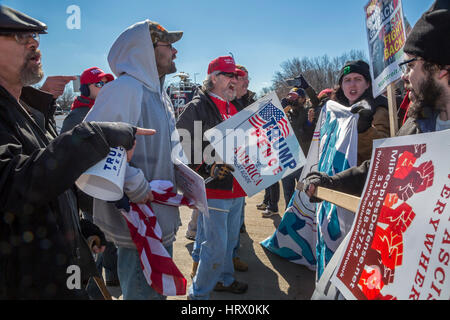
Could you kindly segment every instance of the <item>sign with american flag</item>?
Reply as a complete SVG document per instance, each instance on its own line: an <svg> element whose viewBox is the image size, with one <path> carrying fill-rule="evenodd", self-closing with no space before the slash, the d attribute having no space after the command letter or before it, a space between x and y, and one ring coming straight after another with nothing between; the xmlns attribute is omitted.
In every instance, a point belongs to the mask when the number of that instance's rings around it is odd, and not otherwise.
<svg viewBox="0 0 450 320"><path fill-rule="evenodd" d="M299 169L307 162L287 117L275 92L271 92L254 103L212 129L205 132L205 136L211 143L215 152L215 162L223 162L233 166L235 170L233 174L236 179L248 196L252 196Z"/></svg>
<svg viewBox="0 0 450 320"><path fill-rule="evenodd" d="M262 127L266 124L271 122L276 124L280 127L281 131L281 136L285 138L289 135L290 132L288 123L289 123L283 111L275 107L272 103L268 103L263 109L253 116L248 120L253 127L257 129Z"/></svg>
<svg viewBox="0 0 450 320"><path fill-rule="evenodd" d="M350 237L331 280L347 299L372 299L427 300L449 300L450 293L450 169L448 160L450 156L450 130L374 141L371 165L357 214L350 232Z"/></svg>

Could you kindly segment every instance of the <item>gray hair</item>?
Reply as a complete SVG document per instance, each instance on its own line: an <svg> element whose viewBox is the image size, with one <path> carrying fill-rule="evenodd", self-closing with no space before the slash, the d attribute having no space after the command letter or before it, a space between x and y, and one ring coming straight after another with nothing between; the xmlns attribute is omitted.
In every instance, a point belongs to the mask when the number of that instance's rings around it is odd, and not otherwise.
<svg viewBox="0 0 450 320"><path fill-rule="evenodd" d="M203 82L202 90L205 92L210 92L214 87L214 85L211 78L212 78L212 75L216 76L221 71L214 71L210 74L208 74L206 78Z"/></svg>

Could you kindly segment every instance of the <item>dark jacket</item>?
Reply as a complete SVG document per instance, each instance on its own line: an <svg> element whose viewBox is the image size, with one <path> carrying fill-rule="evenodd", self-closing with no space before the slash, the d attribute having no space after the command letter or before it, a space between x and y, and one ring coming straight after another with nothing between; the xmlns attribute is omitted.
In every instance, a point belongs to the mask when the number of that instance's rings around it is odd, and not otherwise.
<svg viewBox="0 0 450 320"><path fill-rule="evenodd" d="M81 270L81 279L84 283L91 275L96 274L95 265L85 239L81 235L76 197L73 188L74 181L88 168L105 157L109 151L109 147L103 137L97 133L91 125L83 124L73 130L57 137L56 130L51 120L53 107L51 95L32 88L24 88L20 104L0 85L0 274L0 299L73 299L86 297L84 290L69 290L66 283L70 275L66 269L71 265L78 265Z"/></svg>
<svg viewBox="0 0 450 320"><path fill-rule="evenodd" d="M186 154L190 154L190 167L203 177L205 178L209 177L210 173L209 169L211 164L207 164L203 161L201 164L193 163L195 151L200 151L198 150L194 150L194 138L202 139L202 156L204 150L211 144L207 141L203 141L204 132L216 126L223 121L221 114L212 100L203 90L199 89L197 95L187 104L186 108L180 116L176 125L178 129L185 129L191 134L191 143L187 144L182 143L184 149ZM222 180L215 179L206 185L208 189L231 190L233 185L233 177L230 173ZM201 137L194 137L194 121L201 121L202 126Z"/></svg>
<svg viewBox="0 0 450 320"><path fill-rule="evenodd" d="M236 108L238 112L239 112L250 105L256 101L255 98L255 93L251 91L247 90L247 92L245 95L238 99L233 100L232 103Z"/></svg>
<svg viewBox="0 0 450 320"><path fill-rule="evenodd" d="M305 156L307 156L311 142L315 127L315 123L309 123L308 118L308 108L304 106L299 105L297 102L295 103L290 102L287 98L283 98L281 102L283 108L286 108L289 104L293 107L286 114L289 120L293 130Z"/></svg>
<svg viewBox="0 0 450 320"><path fill-rule="evenodd" d="M74 109L70 111L70 112L66 117L63 122L61 130L61 134L72 129L78 124L82 122L90 110L90 105L85 105L87 106L81 106ZM78 100L82 100L83 98L79 96L80 97L77 97Z"/></svg>
<svg viewBox="0 0 450 320"><path fill-rule="evenodd" d="M85 106L78 107L70 111L70 112L66 117L63 122L60 132L61 134L68 131L72 130L74 127L82 122L90 110L90 106L87 105ZM93 215L93 198L88 195L80 190L76 187L76 189L79 207L85 213L86 213L92 217ZM83 98L79 96L77 99L82 100ZM85 101L88 103L90 101Z"/></svg>
<svg viewBox="0 0 450 320"><path fill-rule="evenodd" d="M352 194L357 196L361 196L367 176L369 172L370 160L366 160L359 166L350 168L337 174L332 177L333 183L332 189L346 193ZM400 129L395 136L403 136L430 132L434 132L436 127L436 119L438 114L429 108L425 108L417 118L410 117Z"/></svg>

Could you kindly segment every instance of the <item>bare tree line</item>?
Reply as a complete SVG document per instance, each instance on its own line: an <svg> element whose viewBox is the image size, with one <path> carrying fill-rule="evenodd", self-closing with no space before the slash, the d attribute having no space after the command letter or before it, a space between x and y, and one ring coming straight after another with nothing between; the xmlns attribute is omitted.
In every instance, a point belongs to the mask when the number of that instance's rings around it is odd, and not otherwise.
<svg viewBox="0 0 450 320"><path fill-rule="evenodd" d="M286 60L280 65L281 70L276 72L272 80L272 87L267 87L262 89L261 96L271 91L275 90L280 98L285 97L291 87L285 82L286 79L293 78L303 73L303 75L310 85L318 93L322 90L328 88L333 88L338 82L339 72L347 61L356 60L363 60L367 62L367 58L363 50L352 50L339 56L334 57L330 57L326 54L322 56L314 57L304 57L300 58L296 57Z"/></svg>
<svg viewBox="0 0 450 320"><path fill-rule="evenodd" d="M285 61L280 65L281 70L276 72L272 80L272 86L263 88L259 96L262 96L271 91L276 91L280 98L285 97L291 88L285 81L286 79L293 78L303 73L303 75L310 85L317 93L326 88L332 88L337 84L338 80L339 72L346 62L352 60L367 60L365 53L361 50L352 50L339 56L334 57L330 57L326 54L322 56L312 57L304 57L300 58L296 57ZM64 93L57 100L57 102L64 112L69 112L73 101L77 95L70 87L66 87Z"/></svg>

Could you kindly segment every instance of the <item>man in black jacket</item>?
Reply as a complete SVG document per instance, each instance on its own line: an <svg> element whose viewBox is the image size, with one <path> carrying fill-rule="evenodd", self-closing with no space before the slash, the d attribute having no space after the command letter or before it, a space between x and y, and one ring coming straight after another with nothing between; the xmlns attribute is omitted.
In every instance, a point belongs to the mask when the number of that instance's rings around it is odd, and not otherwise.
<svg viewBox="0 0 450 320"><path fill-rule="evenodd" d="M96 274L95 265L85 238L81 230L76 197L73 187L75 181L85 170L106 157L111 147L123 146L128 150L133 148L134 136L141 131L129 125L118 123L85 123L58 137L52 119L53 95L30 87L42 79L41 54L38 49L40 34L46 33L47 25L9 7L0 6L0 95L0 299L87 299L86 291L79 284L85 284L88 278ZM89 231L94 234L100 230Z"/></svg>
<svg viewBox="0 0 450 320"><path fill-rule="evenodd" d="M235 170L229 165L216 163L202 155L209 145L203 138L203 133L239 112L232 102L236 96L236 77L244 73L236 68L234 60L230 55L213 59L209 64L207 78L204 83L203 87L188 105L177 122L178 131L183 139L182 144L186 154L191 156L191 167L205 178L212 177L212 181L206 184L209 212L209 216L199 213L196 239L192 256L194 261L193 272L193 283L189 290L189 299L208 299L211 291L226 291L234 293L244 293L247 289L247 284L236 281L234 277L234 269L232 256L239 237L240 219L246 194L229 171ZM202 148L194 149L197 143L184 140L187 135L202 140ZM194 137L198 131L202 132L200 137ZM201 130L195 129L198 125Z"/></svg>
<svg viewBox="0 0 450 320"><path fill-rule="evenodd" d="M408 111L408 119L398 132L397 136L431 132L450 129L450 43L446 41L442 42L442 35L450 33L450 4L448 0L437 0L420 18L407 38L404 48L405 56L404 62L400 63L403 73L403 79L409 83L416 99ZM322 186L355 195L361 195L367 176L370 164L369 160L364 162L358 167L354 167L330 177L323 173L313 172L308 175L304 185L304 189L312 201L320 201L313 196L316 186Z"/></svg>

